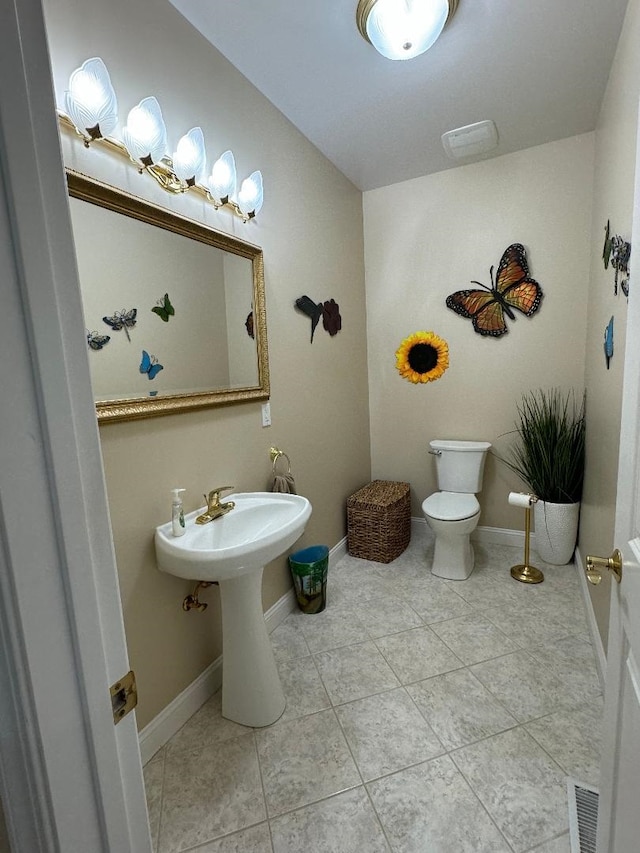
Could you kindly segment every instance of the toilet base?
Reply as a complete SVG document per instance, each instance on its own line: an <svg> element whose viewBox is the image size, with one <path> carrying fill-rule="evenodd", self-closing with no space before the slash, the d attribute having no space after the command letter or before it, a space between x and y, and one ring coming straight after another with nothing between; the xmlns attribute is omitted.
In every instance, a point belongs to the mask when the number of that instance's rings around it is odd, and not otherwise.
<svg viewBox="0 0 640 853"><path fill-rule="evenodd" d="M436 535L433 562L431 570L432 574L442 578L454 580L464 580L468 578L473 570L475 561L475 555L468 535L450 537L445 540Z"/></svg>

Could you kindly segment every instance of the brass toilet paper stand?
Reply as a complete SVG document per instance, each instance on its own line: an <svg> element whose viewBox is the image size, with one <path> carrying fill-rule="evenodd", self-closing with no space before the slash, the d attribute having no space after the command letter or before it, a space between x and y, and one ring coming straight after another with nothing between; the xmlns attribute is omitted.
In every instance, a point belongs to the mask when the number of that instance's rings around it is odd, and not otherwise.
<svg viewBox="0 0 640 853"><path fill-rule="evenodd" d="M525 508L525 534L524 557L524 563L515 565L510 569L510 573L513 578L521 582L531 584L536 584L542 582L545 578L543 572L529 563L530 534L531 522L531 508L532 504L537 502L538 498L534 495L528 495L529 499L529 504Z"/></svg>

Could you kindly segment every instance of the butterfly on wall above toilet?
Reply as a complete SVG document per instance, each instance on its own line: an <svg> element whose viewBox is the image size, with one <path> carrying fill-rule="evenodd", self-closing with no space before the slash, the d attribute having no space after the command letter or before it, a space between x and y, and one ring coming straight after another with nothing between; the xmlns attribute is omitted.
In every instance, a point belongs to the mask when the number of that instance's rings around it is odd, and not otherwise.
<svg viewBox="0 0 640 853"><path fill-rule="evenodd" d="M539 308L543 295L542 289L539 283L530 277L524 246L518 242L509 246L502 255L494 280L493 271L495 267L490 267L491 287L476 281L470 282L484 289L459 290L446 298L446 306L463 317L471 319L474 331L483 336L500 337L509 331L505 317L515 321L514 309L530 318Z"/></svg>

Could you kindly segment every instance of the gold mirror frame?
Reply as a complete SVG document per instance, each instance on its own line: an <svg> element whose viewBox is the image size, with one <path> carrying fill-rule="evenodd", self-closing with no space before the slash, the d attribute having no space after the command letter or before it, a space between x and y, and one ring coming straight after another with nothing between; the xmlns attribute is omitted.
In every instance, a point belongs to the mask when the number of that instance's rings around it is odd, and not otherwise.
<svg viewBox="0 0 640 853"><path fill-rule="evenodd" d="M258 368L258 386L163 395L158 397L148 397L95 401L98 422L114 422L182 412L201 408L268 399L270 394L263 255L261 248L138 198L73 170L66 169L69 195L115 212L251 260L253 277L253 304L254 330Z"/></svg>

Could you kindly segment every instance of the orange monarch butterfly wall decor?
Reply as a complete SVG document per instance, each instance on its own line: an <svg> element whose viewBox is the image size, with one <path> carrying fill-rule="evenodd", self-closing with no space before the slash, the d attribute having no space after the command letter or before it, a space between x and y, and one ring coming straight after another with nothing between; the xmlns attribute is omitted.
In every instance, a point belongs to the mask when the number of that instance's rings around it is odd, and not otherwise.
<svg viewBox="0 0 640 853"><path fill-rule="evenodd" d="M493 274L494 266L490 267L491 288L477 281L470 282L481 286L482 290L471 289L458 291L448 296L446 300L446 306L463 317L471 319L474 331L484 336L499 337L508 332L505 315L512 320L516 319L513 308L530 318L539 308L543 295L540 285L530 277L524 246L516 243L509 246L502 255L494 280Z"/></svg>

